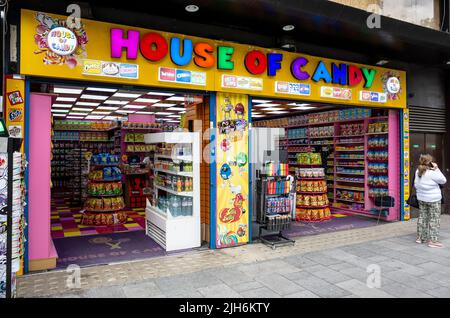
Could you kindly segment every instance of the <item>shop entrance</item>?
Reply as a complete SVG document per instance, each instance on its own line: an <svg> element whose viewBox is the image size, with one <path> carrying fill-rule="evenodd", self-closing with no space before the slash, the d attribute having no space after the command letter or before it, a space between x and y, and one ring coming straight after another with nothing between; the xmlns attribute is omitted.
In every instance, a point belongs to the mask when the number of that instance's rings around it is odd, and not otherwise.
<svg viewBox="0 0 450 318"><path fill-rule="evenodd" d="M413 176L418 166L418 161L421 154L429 154L433 157L443 173L446 174L443 164L444 164L444 149L443 134L435 133L411 132L411 176ZM446 184L444 187L444 195L447 199L450 194L450 190ZM411 211L411 217L418 217L418 209L412 208ZM443 212L448 212L447 208L443 208Z"/></svg>
<svg viewBox="0 0 450 318"><path fill-rule="evenodd" d="M30 107L30 158L30 179L38 177L47 178L51 186L48 199L44 188L39 197L30 198L30 258L45 259L45 246L36 243L36 238L50 232L50 240L55 250L57 268L65 268L72 264L86 266L162 256L173 250L172 246L186 246L199 247L201 243L200 222L200 173L194 163L189 134L183 127L188 118L202 120L191 114L186 115L186 111L194 103L206 108L207 100L201 93L195 95L179 92L108 87L31 84ZM167 233L157 229L157 225L148 222L148 202L165 219L170 212L170 218L184 217L185 224L193 224L192 229L180 230L186 237L178 239L185 244L175 244L164 237ZM173 160L174 150L178 158ZM39 269L31 265L30 270ZM37 193L33 188L30 192ZM188 235L193 237L190 242Z"/></svg>
<svg viewBox="0 0 450 318"><path fill-rule="evenodd" d="M277 231L283 237L288 238L377 225L383 222L399 220L401 207L400 188L400 131L398 110L375 108L358 108L327 104L304 103L284 100L270 100L252 99L252 118L253 126L252 155L254 159L255 206L254 221L257 227L263 228L263 233L273 234ZM286 221L289 216L291 221L288 226Z"/></svg>

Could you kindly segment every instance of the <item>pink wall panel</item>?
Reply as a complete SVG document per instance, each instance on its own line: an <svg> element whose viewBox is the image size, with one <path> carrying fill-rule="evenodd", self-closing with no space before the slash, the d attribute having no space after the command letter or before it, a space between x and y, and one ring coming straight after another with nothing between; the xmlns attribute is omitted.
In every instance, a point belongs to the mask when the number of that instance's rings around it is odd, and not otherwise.
<svg viewBox="0 0 450 318"><path fill-rule="evenodd" d="M52 97L47 95L37 94L32 93L30 96L29 120L30 118L29 130L27 134L29 139L29 182L28 186L29 226L29 258L32 260L56 257L56 254L51 237L51 230L50 226L51 208L50 204L51 192L50 186L51 178L51 111Z"/></svg>

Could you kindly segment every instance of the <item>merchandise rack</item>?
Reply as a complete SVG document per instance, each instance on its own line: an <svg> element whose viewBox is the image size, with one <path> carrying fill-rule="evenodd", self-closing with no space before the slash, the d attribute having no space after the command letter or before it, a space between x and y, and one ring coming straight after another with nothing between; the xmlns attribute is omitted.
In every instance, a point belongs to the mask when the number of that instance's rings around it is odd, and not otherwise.
<svg viewBox="0 0 450 318"><path fill-rule="evenodd" d="M191 155L174 155L154 153L155 161L159 158L170 160L172 162L187 162L192 163L192 191L188 192L178 192L158 185L156 179L157 174L166 172L152 170L155 175L154 182L155 193L153 202L147 200L146 209L146 234L153 239L167 251L172 251L198 247L201 246L200 221L200 133L168 132L170 133L151 133L145 134L145 144L160 144L164 143L177 145L181 144L185 144L189 145ZM185 211L187 213L178 213L174 206L170 205L164 211L160 209L157 203L161 203L160 197L167 198L168 194L179 197L177 202L192 202L192 207ZM167 174L174 175L171 173L167 172Z"/></svg>
<svg viewBox="0 0 450 318"><path fill-rule="evenodd" d="M346 182L337 178L342 177L360 177L364 179L364 187L363 200L354 203L363 204L363 209L356 211L347 208L351 205L332 204L332 211L337 212L346 212L351 211L355 214L359 214L378 218L379 214L375 204L376 195L372 195L373 190L385 189L385 194L394 197L395 205L387 215L381 216L382 220L391 221L397 219L400 212L399 200L400 182L398 177L399 169L399 160L391 158L399 158L400 154L399 139L399 113L394 110L383 110L378 114L357 118L352 118L327 122L321 122L281 125L287 130L285 140L288 144L287 148L292 167L299 167L299 165L292 162L294 153L303 152L303 148L313 148L329 146L335 154L333 158L329 157L324 162L333 160L335 164L325 167L328 182L333 184L333 197L329 201L343 201L336 196L336 185L347 185L356 184L352 182ZM316 138L309 137L306 131L304 136L288 139L290 129L316 127L334 127L333 145L315 144ZM343 134L339 128L341 124L355 124L358 123L364 125L363 133ZM387 150L389 155L387 160L371 159L367 157L369 150L376 151ZM389 141L385 147L369 147L370 138L385 138ZM369 130L369 123L382 122L387 123L387 131L377 131L373 132ZM383 176L387 178L386 184L370 183L369 178L374 176ZM386 164L386 168L383 173L368 169L374 164ZM347 163L364 161L364 165L356 166ZM297 139L301 140L302 144L292 144ZM352 170L341 170L337 168L354 169ZM329 140L327 135L323 139ZM334 180L329 179L332 175ZM352 145L356 149L351 149ZM291 167L290 171L295 171Z"/></svg>
<svg viewBox="0 0 450 318"><path fill-rule="evenodd" d="M282 231L290 227L291 216L295 210L295 178L291 177L291 181L288 180L289 176L283 176L279 175L271 176L264 174L257 170L256 180L257 184L256 192L257 194L256 208L257 214L257 221L259 225L258 236L263 243L274 249L278 246L289 245L294 245L296 242L282 235ZM268 198L278 198L280 197L289 197L285 200L290 200L291 209L286 211L269 214L267 211ZM289 188L282 192L284 193L270 194L267 193L267 182L270 180L285 181L289 181ZM274 219L279 219L281 222L278 222ZM273 218L275 222L271 222Z"/></svg>

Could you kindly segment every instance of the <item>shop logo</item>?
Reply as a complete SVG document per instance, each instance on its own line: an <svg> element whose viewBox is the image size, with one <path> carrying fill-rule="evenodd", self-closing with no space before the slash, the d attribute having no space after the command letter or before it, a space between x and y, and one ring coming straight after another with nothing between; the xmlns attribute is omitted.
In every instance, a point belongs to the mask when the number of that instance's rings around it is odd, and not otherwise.
<svg viewBox="0 0 450 318"><path fill-rule="evenodd" d="M66 28L62 27L57 27L51 30L50 30L47 37L47 41L49 49L56 54L61 56L65 56L70 55L76 50L77 46L77 39L74 33L70 30Z"/></svg>
<svg viewBox="0 0 450 318"><path fill-rule="evenodd" d="M192 84L201 85L205 85L206 83L206 73L202 72L191 72L191 80Z"/></svg>
<svg viewBox="0 0 450 318"><path fill-rule="evenodd" d="M162 81L175 81L176 77L176 74L175 69L170 68L160 67L159 70L159 80Z"/></svg>
<svg viewBox="0 0 450 318"><path fill-rule="evenodd" d="M102 67L102 70L105 75L113 76L119 74L119 67L116 63L110 62L108 63L104 63Z"/></svg>
<svg viewBox="0 0 450 318"><path fill-rule="evenodd" d="M290 94L303 95L310 95L310 86L309 84L291 83L289 85L289 92Z"/></svg>
<svg viewBox="0 0 450 318"><path fill-rule="evenodd" d="M137 79L138 77L138 65L132 64L120 64L120 77Z"/></svg>
<svg viewBox="0 0 450 318"><path fill-rule="evenodd" d="M284 93L288 93L289 91L289 84L288 82L284 82L276 81L275 88L276 88L276 92Z"/></svg>
<svg viewBox="0 0 450 318"><path fill-rule="evenodd" d="M9 120L13 122L14 121L21 121L23 113L22 110L18 109L11 109L9 112L8 116Z"/></svg>
<svg viewBox="0 0 450 318"><path fill-rule="evenodd" d="M233 88L237 87L237 78L236 76L228 75L223 75L222 82L222 86L224 87L228 87Z"/></svg>
<svg viewBox="0 0 450 318"><path fill-rule="evenodd" d="M191 81L191 72L189 71L177 69L176 72L176 81L179 82L190 83Z"/></svg>
<svg viewBox="0 0 450 318"><path fill-rule="evenodd" d="M23 103L23 99L21 95L20 91L14 91L8 94L8 99L11 105L15 105Z"/></svg>
<svg viewBox="0 0 450 318"><path fill-rule="evenodd" d="M391 77L387 79L386 86L387 91L392 94L396 94L399 93L401 87L400 82L400 80L396 77Z"/></svg>
<svg viewBox="0 0 450 318"><path fill-rule="evenodd" d="M102 63L101 61L91 60L84 60L83 63L83 74L92 75L101 75L102 73Z"/></svg>
<svg viewBox="0 0 450 318"><path fill-rule="evenodd" d="M376 92L371 92L370 100L373 102L379 102L379 94Z"/></svg>

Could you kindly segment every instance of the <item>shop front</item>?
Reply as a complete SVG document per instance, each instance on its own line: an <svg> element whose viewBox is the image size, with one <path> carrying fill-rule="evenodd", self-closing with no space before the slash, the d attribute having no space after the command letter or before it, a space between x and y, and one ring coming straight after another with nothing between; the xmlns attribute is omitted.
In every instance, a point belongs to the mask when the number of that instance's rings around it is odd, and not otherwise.
<svg viewBox="0 0 450 318"><path fill-rule="evenodd" d="M408 194L409 172L408 113L406 107L406 72L301 54L82 19L79 25L67 23L67 17L22 9L20 29L20 74L6 79L6 96L21 96L22 102L5 104L6 125L11 135L24 138L23 151L29 163L26 176L27 204L23 217L28 225L23 234L25 241L22 258L24 271L54 268L63 255L67 264L101 256L94 248L74 258L64 253L78 243L69 240L81 238L91 245L116 248L119 256L123 246L137 238L107 235L136 235L141 247L131 246L131 250L144 257L164 255L170 251L196 248L206 241L211 249L247 244L260 234L254 232L254 222L268 230L288 230L287 223L325 222L349 215L395 221L409 219L409 208L404 202ZM389 210L378 209L381 197L392 197ZM279 130L282 137L263 137L267 128ZM277 160L265 157L268 151L277 152Z"/></svg>

